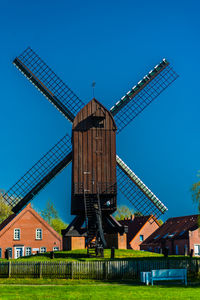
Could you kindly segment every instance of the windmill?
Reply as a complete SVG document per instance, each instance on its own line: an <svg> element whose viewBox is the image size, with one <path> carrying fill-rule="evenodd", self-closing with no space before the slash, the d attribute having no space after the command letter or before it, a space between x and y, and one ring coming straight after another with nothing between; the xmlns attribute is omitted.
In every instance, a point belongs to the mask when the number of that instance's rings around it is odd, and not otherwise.
<svg viewBox="0 0 200 300"><path fill-rule="evenodd" d="M116 153L115 144L115 135L119 133L163 91L178 77L168 62L164 59L155 67L109 110L94 98L87 105L78 97L72 91L47 65L31 48L27 48L23 53L14 59L13 63L42 94L73 124L72 131L72 138L67 134L54 146L2 196L16 214L30 201L60 172L72 161L73 162L72 183L71 214L77 215L67 229L63 231L63 236L72 236L76 231L80 235L86 236L86 245L90 253L95 249L107 246L103 233L118 232L122 234L126 231L111 215L117 209L116 198L117 193L116 182L117 176L117 186L124 196L134 205L135 209L143 214L151 214L158 218L162 214L166 212L167 208L125 163ZM86 152L94 156L92 161L85 165L85 161L89 161L89 157L83 158ZM96 133L91 139L91 130ZM81 228L85 221L86 229ZM105 159L109 152L110 158ZM93 150L87 150L91 146Z"/></svg>

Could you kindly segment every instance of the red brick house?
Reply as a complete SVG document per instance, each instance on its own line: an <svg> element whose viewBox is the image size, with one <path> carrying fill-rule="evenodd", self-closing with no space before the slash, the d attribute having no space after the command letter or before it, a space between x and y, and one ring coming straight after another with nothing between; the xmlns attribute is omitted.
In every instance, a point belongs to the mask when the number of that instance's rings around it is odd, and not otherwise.
<svg viewBox="0 0 200 300"><path fill-rule="evenodd" d="M141 250L140 249L140 244L147 238L156 230L160 227L160 225L158 221L151 215L145 216L136 216L132 215L130 219L128 218L123 219L125 220L121 220L118 222L122 225L124 225L128 226L127 241L127 249Z"/></svg>
<svg viewBox="0 0 200 300"><path fill-rule="evenodd" d="M170 218L159 228L151 235L140 245L140 249L155 252L161 252L165 248L167 248L169 254L173 254L180 255L189 254L192 249L195 256L200 256L200 230L198 227L198 215L191 215L187 216Z"/></svg>
<svg viewBox="0 0 200 300"><path fill-rule="evenodd" d="M54 251L62 249L62 238L29 204L17 215L13 214L11 215L5 220L0 224L0 258L5 258L6 249L8 249L11 257L13 258L17 258L20 256L24 256L28 255L35 254L39 251L40 253L54 250Z"/></svg>

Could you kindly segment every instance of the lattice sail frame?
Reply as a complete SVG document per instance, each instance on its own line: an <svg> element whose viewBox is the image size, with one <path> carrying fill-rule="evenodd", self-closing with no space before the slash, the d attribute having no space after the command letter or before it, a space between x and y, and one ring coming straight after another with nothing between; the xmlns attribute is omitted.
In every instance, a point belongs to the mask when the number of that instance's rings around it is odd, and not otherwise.
<svg viewBox="0 0 200 300"><path fill-rule="evenodd" d="M116 156L117 165L117 169L118 187L122 193L131 203L135 207L137 211L143 214L153 214L157 218L162 214L164 214L168 209L156 196L142 181L122 160L119 156Z"/></svg>
<svg viewBox="0 0 200 300"><path fill-rule="evenodd" d="M11 187L3 196L8 205L12 207L14 212L15 211L27 204L41 189L41 187L45 186L60 172L71 162L72 156L71 152L72 148L71 143L71 138L66 134L61 140L44 155L41 159L18 180L16 184ZM18 206L20 202L20 207Z"/></svg>
<svg viewBox="0 0 200 300"><path fill-rule="evenodd" d="M164 58L161 63L154 67L154 69L149 72L143 79L139 81L137 85L136 85L111 108L110 111L115 117L115 121L119 132L125 127L140 113L168 87L173 81L177 79L178 75L176 73L167 61Z"/></svg>
<svg viewBox="0 0 200 300"><path fill-rule="evenodd" d="M22 54L15 58L13 63L24 75L32 84L36 86L43 95L70 121L73 122L74 117L78 112L84 105L82 101L52 70L29 46Z"/></svg>
<svg viewBox="0 0 200 300"><path fill-rule="evenodd" d="M15 59L13 63L44 96L71 122L73 122L74 117L84 104L71 90L46 64L30 47ZM172 70L167 61L165 59L157 66L123 97L111 108L111 112L115 117L119 132L148 105L171 83L179 76ZM162 203L142 182L126 164L117 156L116 158L117 162L118 186L126 197L135 207L139 211L143 210L147 214L154 212L157 217L160 213L164 213L166 208ZM26 203L31 200L39 191L41 186L45 186L57 173L70 163L71 159L70 144L69 148L69 152L63 160L58 164L59 168L54 167L50 172L48 177L48 165L46 170L47 174L43 171L44 176L40 178L40 182L37 183L35 187L31 184L31 180L26 177L30 177L34 169L36 170L40 162L45 156L26 173L4 196L12 207L15 202L19 208L24 190L23 189L29 181L28 195L24 197ZM164 79L161 85L160 79ZM52 150L57 146L54 146L47 154Z"/></svg>

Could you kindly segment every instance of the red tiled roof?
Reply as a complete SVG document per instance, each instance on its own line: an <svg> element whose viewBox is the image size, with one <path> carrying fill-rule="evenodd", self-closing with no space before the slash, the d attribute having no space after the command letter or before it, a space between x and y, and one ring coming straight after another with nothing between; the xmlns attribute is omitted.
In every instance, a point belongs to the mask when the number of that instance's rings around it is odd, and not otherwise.
<svg viewBox="0 0 200 300"><path fill-rule="evenodd" d="M0 225L0 232L13 218L17 215L13 214L9 216L8 217L8 218L3 221Z"/></svg>
<svg viewBox="0 0 200 300"><path fill-rule="evenodd" d="M124 225L128 226L128 230L127 239L128 242L131 242L132 240L136 235L149 219L152 216L150 215L146 216L135 216L133 220L131 219L126 220L121 220L118 222L122 225Z"/></svg>
<svg viewBox="0 0 200 300"><path fill-rule="evenodd" d="M194 230L198 228L198 219L199 215L189 215L191 216L186 216L170 218L159 228L146 239L141 245L152 244L156 244L164 240L169 239L169 240L176 239L184 239L188 238L188 232Z"/></svg>

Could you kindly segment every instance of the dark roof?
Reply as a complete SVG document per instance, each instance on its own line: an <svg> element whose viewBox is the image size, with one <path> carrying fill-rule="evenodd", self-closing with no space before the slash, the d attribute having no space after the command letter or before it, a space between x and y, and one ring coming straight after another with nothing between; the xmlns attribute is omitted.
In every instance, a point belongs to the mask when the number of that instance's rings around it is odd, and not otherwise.
<svg viewBox="0 0 200 300"><path fill-rule="evenodd" d="M13 214L9 216L8 217L8 218L3 221L0 225L0 231L13 219L15 219L13 218L17 215Z"/></svg>
<svg viewBox="0 0 200 300"><path fill-rule="evenodd" d="M198 219L199 215L189 215L191 216L186 216L170 218L160 227L145 240L141 245L152 244L157 244L168 239L168 240L179 239L184 239L188 238L188 232L194 230L198 228Z"/></svg>
<svg viewBox="0 0 200 300"><path fill-rule="evenodd" d="M122 225L124 225L128 226L128 230L127 239L128 242L131 242L132 240L149 219L152 216L150 215L146 216L135 216L134 219L129 219L121 220L118 222Z"/></svg>

